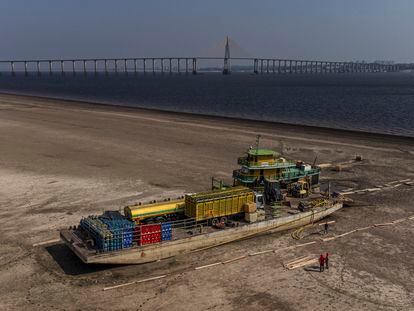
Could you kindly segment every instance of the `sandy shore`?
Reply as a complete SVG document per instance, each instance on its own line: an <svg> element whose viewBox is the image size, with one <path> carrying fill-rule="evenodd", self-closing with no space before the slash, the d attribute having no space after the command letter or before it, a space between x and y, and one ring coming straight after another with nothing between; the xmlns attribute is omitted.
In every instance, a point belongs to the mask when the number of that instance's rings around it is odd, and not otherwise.
<svg viewBox="0 0 414 311"><path fill-rule="evenodd" d="M55 243L46 247L32 247L34 243L57 238L59 229L76 224L81 217L108 209L118 209L129 203L163 197L173 197L184 193L209 189L211 175L231 182L231 170L237 167L236 160L255 139L256 134L262 134L261 145L282 151L286 157L313 162L317 155L317 163L340 163L349 161L358 154L363 156L364 161L347 165L339 173L324 168L322 181L331 180L333 188L337 190L348 188L364 189L394 181L414 178L414 139L248 121L87 104L0 94L0 234L1 238L0 261L0 309L70 309L225 310L245 308L255 310L408 310L414 305L413 220L390 227L378 228L358 233L327 243L319 243L290 252L254 257L228 265L193 271L193 267L239 256L245 253L320 240L320 234L310 234L299 242L291 238L290 233L268 235L185 256L146 265L119 267L90 267L83 265L63 244ZM350 196L357 201L356 206L343 209L332 217L337 222L329 235L339 234L360 227L413 215L414 186L402 184L394 189ZM280 263L304 255L319 255L322 251L331 253L331 267L327 273L308 272L301 269L286 271ZM104 287L173 272L173 277L105 292Z"/></svg>

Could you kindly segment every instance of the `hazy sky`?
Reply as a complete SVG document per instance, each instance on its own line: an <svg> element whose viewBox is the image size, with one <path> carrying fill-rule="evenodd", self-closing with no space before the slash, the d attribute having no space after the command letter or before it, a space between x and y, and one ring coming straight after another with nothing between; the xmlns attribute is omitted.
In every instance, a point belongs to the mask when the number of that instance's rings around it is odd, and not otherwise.
<svg viewBox="0 0 414 311"><path fill-rule="evenodd" d="M0 59L63 57L125 57L186 55L191 56L201 54L228 35L252 55L259 57L298 58L333 60L381 60L414 61L414 0L255 0L210 0L206 1L188 0L177 1L169 0L128 1L86 0L26 0L0 0Z"/></svg>

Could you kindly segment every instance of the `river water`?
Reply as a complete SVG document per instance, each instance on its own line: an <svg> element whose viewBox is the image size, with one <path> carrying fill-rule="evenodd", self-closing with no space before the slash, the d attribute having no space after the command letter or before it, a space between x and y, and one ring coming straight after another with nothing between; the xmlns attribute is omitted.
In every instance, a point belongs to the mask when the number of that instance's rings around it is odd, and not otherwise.
<svg viewBox="0 0 414 311"><path fill-rule="evenodd" d="M195 75L144 74L112 74L84 75L79 73L74 76L68 72L63 76L55 72L52 76L44 73L39 77L31 72L27 77L20 73L13 77L4 73L0 77L0 91L16 93L96 102L108 104L160 109L164 110L223 116L334 128L408 136L414 137L414 73L331 74L327 75L315 74L258 75L238 73L225 76L218 73L207 73Z"/></svg>

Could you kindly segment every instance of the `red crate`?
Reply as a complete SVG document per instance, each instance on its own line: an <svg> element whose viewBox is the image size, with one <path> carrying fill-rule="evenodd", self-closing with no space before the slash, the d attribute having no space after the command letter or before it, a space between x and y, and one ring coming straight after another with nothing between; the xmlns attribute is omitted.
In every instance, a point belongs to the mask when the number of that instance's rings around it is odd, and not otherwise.
<svg viewBox="0 0 414 311"><path fill-rule="evenodd" d="M138 232L137 237L139 238L137 242L140 245L144 245L157 243L161 242L162 237L161 228L161 224L149 224L147 225L141 225L138 230L135 230Z"/></svg>

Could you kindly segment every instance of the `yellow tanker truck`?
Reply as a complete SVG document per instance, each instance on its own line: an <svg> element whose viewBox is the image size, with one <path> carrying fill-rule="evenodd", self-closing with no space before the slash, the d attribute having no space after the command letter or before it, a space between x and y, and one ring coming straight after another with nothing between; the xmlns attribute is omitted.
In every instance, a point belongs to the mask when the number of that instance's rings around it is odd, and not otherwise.
<svg viewBox="0 0 414 311"><path fill-rule="evenodd" d="M217 190L185 195L185 199L180 199L172 201L167 201L142 205L138 205L128 206L124 208L124 215L129 219L139 223L145 220L162 216L170 216L174 214L180 214L189 218L193 218L197 221L213 219L217 219L227 216L243 213L243 207L245 203L250 203L255 202L258 208L262 207L263 203L263 199L262 194L257 194L249 188L242 186L238 186L222 190Z"/></svg>

